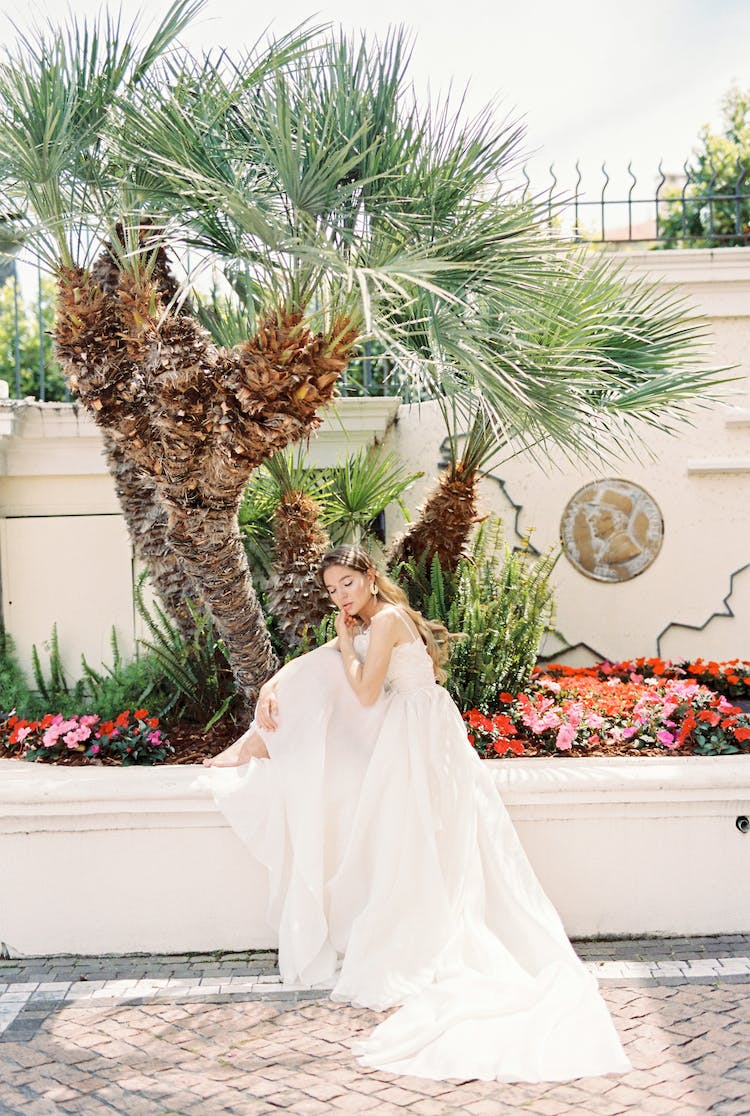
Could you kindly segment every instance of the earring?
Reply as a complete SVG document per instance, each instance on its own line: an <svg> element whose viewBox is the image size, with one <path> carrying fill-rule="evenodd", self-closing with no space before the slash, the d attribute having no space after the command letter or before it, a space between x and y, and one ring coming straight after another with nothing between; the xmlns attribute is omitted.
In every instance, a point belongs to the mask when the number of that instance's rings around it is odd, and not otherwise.
<svg viewBox="0 0 750 1116"><path fill-rule="evenodd" d="M371 582L371 594L374 598L378 596L378 589L377 585L375 581Z"/></svg>

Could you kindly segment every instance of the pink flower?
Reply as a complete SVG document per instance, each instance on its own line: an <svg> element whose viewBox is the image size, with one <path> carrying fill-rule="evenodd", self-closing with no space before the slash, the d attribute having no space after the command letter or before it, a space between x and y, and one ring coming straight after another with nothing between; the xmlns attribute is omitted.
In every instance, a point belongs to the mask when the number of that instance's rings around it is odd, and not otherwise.
<svg viewBox="0 0 750 1116"><path fill-rule="evenodd" d="M93 744L89 749L90 755L97 755L100 750L100 744Z"/></svg>
<svg viewBox="0 0 750 1116"><path fill-rule="evenodd" d="M560 750L570 750L575 734L575 729L573 725L569 723L565 723L560 726L556 739L556 747Z"/></svg>
<svg viewBox="0 0 750 1116"><path fill-rule="evenodd" d="M657 732L656 738L660 743L668 747L675 747L675 739L674 735L665 729L662 729Z"/></svg>

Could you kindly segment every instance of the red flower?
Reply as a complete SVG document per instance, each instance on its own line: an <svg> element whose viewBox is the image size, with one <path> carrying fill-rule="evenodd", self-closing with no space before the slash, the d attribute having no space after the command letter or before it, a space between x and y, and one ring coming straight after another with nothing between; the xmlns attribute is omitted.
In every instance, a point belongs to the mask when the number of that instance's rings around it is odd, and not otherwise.
<svg viewBox="0 0 750 1116"><path fill-rule="evenodd" d="M750 727L736 727L732 730L736 740L742 742L750 739Z"/></svg>
<svg viewBox="0 0 750 1116"><path fill-rule="evenodd" d="M156 716L152 718L148 719L147 723L148 727L152 729L156 729L159 724L159 720Z"/></svg>
<svg viewBox="0 0 750 1116"><path fill-rule="evenodd" d="M130 712L128 709L119 714L115 721L115 726L120 727L127 727L129 722Z"/></svg>
<svg viewBox="0 0 750 1116"><path fill-rule="evenodd" d="M499 698L503 703L508 704L512 703L515 699L513 695L508 692L504 691L499 694Z"/></svg>
<svg viewBox="0 0 750 1116"><path fill-rule="evenodd" d="M137 709L133 715L135 719L143 719L148 717L148 709Z"/></svg>
<svg viewBox="0 0 750 1116"><path fill-rule="evenodd" d="M522 742L518 740L497 738L494 742L494 750L498 755L502 755L510 751L518 755L523 754L525 750Z"/></svg>
<svg viewBox="0 0 750 1116"><path fill-rule="evenodd" d="M464 718L471 728L479 730L483 732L488 733L492 731L492 724L491 720L475 708L464 714Z"/></svg>
<svg viewBox="0 0 750 1116"><path fill-rule="evenodd" d="M721 718L720 714L713 710L702 710L698 715L698 720L708 723L713 726L717 726L720 722Z"/></svg>
<svg viewBox="0 0 750 1116"><path fill-rule="evenodd" d="M515 725L508 716L502 713L496 713L492 719L492 724L495 730L499 735L508 736L516 736L518 731Z"/></svg>

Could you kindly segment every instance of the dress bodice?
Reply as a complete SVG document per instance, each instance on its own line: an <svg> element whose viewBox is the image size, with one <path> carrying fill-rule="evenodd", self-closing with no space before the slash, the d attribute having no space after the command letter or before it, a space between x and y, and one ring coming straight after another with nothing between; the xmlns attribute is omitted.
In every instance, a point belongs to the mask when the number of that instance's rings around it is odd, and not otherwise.
<svg viewBox="0 0 750 1116"><path fill-rule="evenodd" d="M421 638L417 637L394 647L386 673L384 688L386 694L395 693L407 693L426 688L436 686L432 660ZM362 663L365 659L369 642L369 630L355 636L353 642L355 653Z"/></svg>

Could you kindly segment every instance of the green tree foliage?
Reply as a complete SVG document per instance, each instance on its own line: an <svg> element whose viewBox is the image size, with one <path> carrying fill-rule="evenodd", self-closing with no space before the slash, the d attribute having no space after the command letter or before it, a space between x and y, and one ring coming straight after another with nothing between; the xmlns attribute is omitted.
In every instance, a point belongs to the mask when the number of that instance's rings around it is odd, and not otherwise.
<svg viewBox="0 0 750 1116"><path fill-rule="evenodd" d="M671 196L680 200L670 200L666 217L661 217L659 228L660 246L668 249L681 245L693 247L741 246L750 243L750 181L750 88L743 90L734 84L721 101L722 119L718 132L705 125L702 129L691 159L687 164L688 180L684 190L672 190Z"/></svg>
<svg viewBox="0 0 750 1116"><path fill-rule="evenodd" d="M39 305L36 299L23 298L19 289L18 312L18 339L21 375L20 379L21 397L33 396L40 398L40 372L39 363L40 335L38 313ZM61 401L65 399L65 381L60 368L54 359L51 334L54 324L54 283L43 279L41 295L42 324L43 330L42 339L45 375L45 399L52 401ZM14 283L11 275L0 288L0 378L9 384L9 394L14 397L16 380Z"/></svg>

